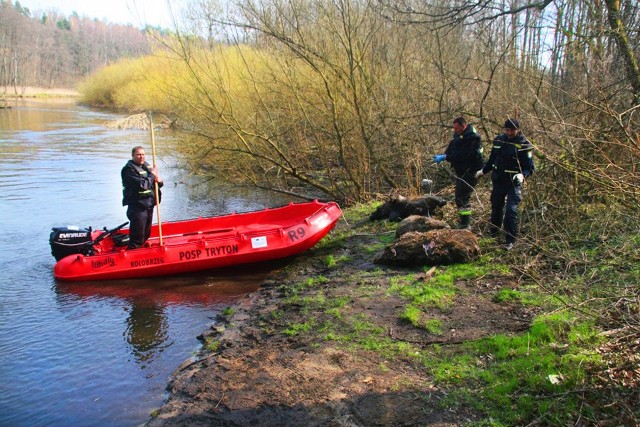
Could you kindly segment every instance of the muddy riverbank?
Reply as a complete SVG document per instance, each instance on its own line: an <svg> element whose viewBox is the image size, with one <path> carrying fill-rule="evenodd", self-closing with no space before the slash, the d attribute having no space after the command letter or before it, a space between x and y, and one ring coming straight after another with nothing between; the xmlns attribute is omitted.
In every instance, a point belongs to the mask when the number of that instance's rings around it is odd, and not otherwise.
<svg viewBox="0 0 640 427"><path fill-rule="evenodd" d="M185 362L174 374L169 387L170 397L148 423L152 426L176 425L458 425L476 418L474 411L448 408L441 403L448 390L438 387L410 349L445 348L487 336L521 332L529 327L533 312L521 305L493 301L494 292L517 286L511 276L488 276L455 284L458 290L452 303L432 310L425 324L440 325L437 329L416 326L402 319L401 312L406 302L393 288L397 276L412 281L429 281L435 270L387 268L372 263L376 254L393 235L394 225L384 222L371 223L362 215L351 224L341 221L330 237L309 252L299 257L221 318L219 324L202 335L203 349L194 361Z"/></svg>

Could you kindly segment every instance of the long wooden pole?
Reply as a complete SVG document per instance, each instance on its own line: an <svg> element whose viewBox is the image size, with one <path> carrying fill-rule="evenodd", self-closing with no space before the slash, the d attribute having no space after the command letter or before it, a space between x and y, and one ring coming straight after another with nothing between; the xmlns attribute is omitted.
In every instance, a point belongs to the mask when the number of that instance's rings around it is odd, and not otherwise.
<svg viewBox="0 0 640 427"><path fill-rule="evenodd" d="M156 208L157 216L158 227L159 241L160 246L163 246L163 241L161 219L160 208L159 189L158 182L154 182L154 187L155 199L157 204ZM151 111L148 114L150 125L150 133L152 152L152 158L153 166L156 167L155 145L153 121Z"/></svg>

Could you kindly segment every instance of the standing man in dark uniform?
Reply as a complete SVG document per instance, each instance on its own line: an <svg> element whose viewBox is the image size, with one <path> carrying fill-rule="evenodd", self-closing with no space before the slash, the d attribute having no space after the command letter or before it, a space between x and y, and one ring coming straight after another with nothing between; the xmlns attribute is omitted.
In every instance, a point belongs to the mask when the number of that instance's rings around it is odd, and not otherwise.
<svg viewBox="0 0 640 427"><path fill-rule="evenodd" d="M472 212L470 200L473 192L477 183L476 171L483 167L484 161L483 149L480 135L475 130L473 126L467 123L466 119L462 117L457 117L453 122L454 136L444 154L434 155L434 162L439 163L446 160L450 162L456 174L455 202L458 209L459 219L459 228L469 229L470 228Z"/></svg>
<svg viewBox="0 0 640 427"><path fill-rule="evenodd" d="M533 174L535 167L533 161L533 146L522 134L518 120L508 118L504 125L504 133L499 135L495 138L490 156L485 167L475 173L478 178L492 170L492 184L491 202L492 206L491 221L491 234L496 238L503 224L506 234L506 250L512 249L515 243L518 231L518 206L522 199L522 186L526 178Z"/></svg>
<svg viewBox="0 0 640 427"><path fill-rule="evenodd" d="M153 218L153 211L156 204L154 183L158 183L159 188L163 186L163 182L158 175L158 171L156 166L151 167L145 160L145 150L142 146L137 146L132 149L132 157L123 168L121 173L123 188L123 207L128 205L127 216L130 222L130 231L128 249L133 249L141 247L146 242L150 235Z"/></svg>

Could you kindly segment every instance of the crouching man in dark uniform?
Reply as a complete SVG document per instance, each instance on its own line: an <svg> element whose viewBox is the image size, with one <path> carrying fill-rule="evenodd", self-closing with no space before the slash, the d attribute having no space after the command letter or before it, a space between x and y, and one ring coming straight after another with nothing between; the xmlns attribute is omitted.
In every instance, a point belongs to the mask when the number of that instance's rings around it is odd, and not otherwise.
<svg viewBox="0 0 640 427"><path fill-rule="evenodd" d="M485 166L475 174L478 178L492 170L492 185L491 202L492 206L491 221L491 234L496 238L503 224L506 234L506 242L505 249L511 250L515 243L518 231L518 206L522 199L522 187L525 179L532 175L535 169L533 161L533 146L524 136L520 130L519 122L515 119L508 119L504 125L504 133L499 135L495 138L490 156Z"/></svg>
<svg viewBox="0 0 640 427"><path fill-rule="evenodd" d="M480 135L477 133L472 125L467 123L466 119L461 116L453 120L453 125L454 135L444 154L435 155L433 159L437 163L444 161L450 162L455 172L456 177L455 196L455 202L458 209L459 219L458 228L470 228L472 211L471 206L471 197L475 189L477 182L476 171L483 167L484 161L483 149Z"/></svg>
<svg viewBox="0 0 640 427"><path fill-rule="evenodd" d="M153 218L153 209L156 204L154 183L158 183L159 188L163 186L163 182L158 175L158 171L156 166L151 167L145 160L145 152L143 147L137 146L132 149L132 157L123 168L121 173L123 188L123 206L128 206L127 212L127 216L130 222L130 232L128 249L138 248L144 245L150 235Z"/></svg>

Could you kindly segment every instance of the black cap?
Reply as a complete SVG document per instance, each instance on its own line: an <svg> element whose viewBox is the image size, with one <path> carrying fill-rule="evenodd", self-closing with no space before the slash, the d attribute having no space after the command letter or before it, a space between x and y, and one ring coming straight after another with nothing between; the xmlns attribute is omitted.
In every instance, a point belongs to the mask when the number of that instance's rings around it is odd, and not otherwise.
<svg viewBox="0 0 640 427"><path fill-rule="evenodd" d="M508 119L505 121L504 128L507 129L514 129L518 130L521 128L517 119Z"/></svg>

